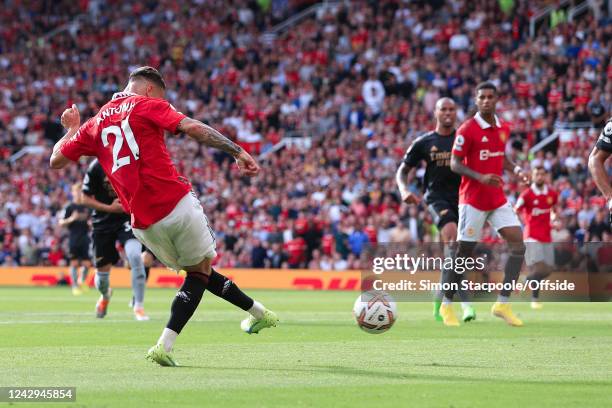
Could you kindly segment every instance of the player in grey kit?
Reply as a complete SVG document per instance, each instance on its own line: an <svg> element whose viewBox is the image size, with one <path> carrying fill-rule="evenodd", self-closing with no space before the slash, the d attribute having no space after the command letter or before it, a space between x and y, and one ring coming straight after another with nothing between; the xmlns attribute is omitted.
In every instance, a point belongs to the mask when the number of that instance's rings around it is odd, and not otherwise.
<svg viewBox="0 0 612 408"><path fill-rule="evenodd" d="M150 320L144 311L144 296L146 279L144 263L141 257L142 245L133 235L130 223L130 217L123 209L112 186L109 182L99 162L96 158L90 164L83 182L81 203L93 209L93 246L96 271L95 280L96 288L100 291L101 296L96 305L96 316L101 319L106 315L108 306L112 293L110 286L110 269L120 258L115 243L120 242L124 248L131 269L134 300L133 308L135 319L141 321Z"/></svg>

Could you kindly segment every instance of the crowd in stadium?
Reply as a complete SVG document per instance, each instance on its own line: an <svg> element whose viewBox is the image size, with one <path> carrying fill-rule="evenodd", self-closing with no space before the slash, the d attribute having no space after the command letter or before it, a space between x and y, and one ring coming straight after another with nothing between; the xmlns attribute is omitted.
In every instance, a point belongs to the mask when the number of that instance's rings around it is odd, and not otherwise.
<svg viewBox="0 0 612 408"><path fill-rule="evenodd" d="M543 23L534 38L529 37L528 18L544 2L468 0L427 2L373 1L329 8L273 37L262 35L289 9L273 14L281 2L213 1L93 1L51 2L53 7L37 20L35 7L0 10L0 266L66 263L65 231L56 224L61 208L70 201L70 185L82 179L87 161L58 172L47 171L51 145L64 134L58 119L63 108L76 102L84 120L97 112L113 93L123 89L130 69L145 64L160 68L168 86L167 97L178 110L217 128L260 158L262 173L253 180L240 177L230 157L202 147L182 136L166 138L169 150L180 172L190 179L217 234L218 265L222 267L302 267L335 270L358 268L360 255L368 245L381 242L434 241L439 237L426 209L400 203L394 175L404 152L414 138L434 126L432 110L438 97L449 96L456 100L460 122L472 112L474 85L491 79L500 89L499 115L514 131L508 147L524 168L544 164L560 197L553 241L610 241L604 202L587 172L586 160L610 109L612 26L605 10L589 11L570 22L562 15ZM555 127L574 121L584 125L532 155L529 149L552 133ZM44 34L79 15L81 24L43 38ZM505 185L510 202L515 200L522 188L509 176ZM39 146L42 152L10 157L27 146ZM286 137L295 141L277 150L272 147ZM412 183L415 191L420 189L420 170ZM34 14L30 20L18 18L25 12ZM21 21L38 21L35 29Z"/></svg>

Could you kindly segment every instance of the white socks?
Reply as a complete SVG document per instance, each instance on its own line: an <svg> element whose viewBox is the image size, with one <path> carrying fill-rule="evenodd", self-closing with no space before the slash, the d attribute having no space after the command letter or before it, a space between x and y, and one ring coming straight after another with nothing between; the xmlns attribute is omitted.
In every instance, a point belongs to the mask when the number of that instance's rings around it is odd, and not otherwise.
<svg viewBox="0 0 612 408"><path fill-rule="evenodd" d="M178 335L179 334L170 329L166 328L165 327L158 341L158 344L162 344L166 352L170 352L172 349Z"/></svg>
<svg viewBox="0 0 612 408"><path fill-rule="evenodd" d="M263 318L264 314L265 308L262 304L257 301L254 300L253 306L247 312L257 319L259 319Z"/></svg>

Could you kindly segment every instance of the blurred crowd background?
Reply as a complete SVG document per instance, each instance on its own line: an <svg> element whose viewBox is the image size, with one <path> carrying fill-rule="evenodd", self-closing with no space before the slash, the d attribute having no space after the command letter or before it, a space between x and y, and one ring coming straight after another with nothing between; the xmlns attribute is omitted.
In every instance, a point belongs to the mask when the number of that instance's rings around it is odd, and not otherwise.
<svg viewBox="0 0 612 408"><path fill-rule="evenodd" d="M560 192L559 217L554 224L554 242L610 241L606 205L587 172L587 157L609 113L612 93L611 75L612 26L605 1L590 1L582 14L574 16L568 10L582 2L505 0L357 1L324 6L282 29L273 28L311 5L310 1L180 1L17 1L5 0L0 12L0 265L63 265L66 261L67 231L57 225L57 216L71 199L70 186L83 178L88 159L59 172L47 169L51 146L64 134L58 118L65 107L76 102L84 120L93 115L114 93L123 89L130 70L142 64L160 68L168 86L167 98L178 110L214 126L261 159L262 173L254 179L240 178L231 158L182 137L168 137L166 142L180 172L190 179L217 234L219 267L318 268L331 271L358 268L360 255L368 245L386 242L430 242L438 240L438 232L425 208L401 204L393 176L407 147L418 135L433 128L433 106L440 96L450 96L458 103L458 125L473 113L473 91L478 81L491 80L500 88L499 114L513 129L507 149L525 169L540 163L549 171L551 185ZM524 187L508 176L504 189L512 203ZM547 7L553 10L538 22L531 37L529 19ZM530 149L557 131L561 136L534 153ZM421 191L422 168L411 179L414 191ZM495 241L494 233L488 230L484 240Z"/></svg>

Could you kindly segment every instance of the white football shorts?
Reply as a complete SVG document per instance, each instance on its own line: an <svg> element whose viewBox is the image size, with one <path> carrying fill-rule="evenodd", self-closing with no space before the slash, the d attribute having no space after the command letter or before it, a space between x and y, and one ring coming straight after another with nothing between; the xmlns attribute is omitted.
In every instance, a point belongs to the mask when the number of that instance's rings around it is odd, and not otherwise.
<svg viewBox="0 0 612 408"><path fill-rule="evenodd" d="M555 267L555 262L554 247L552 243L546 242L541 242L536 240L530 239L526 239L525 242L526 250L525 255L525 259L527 266L531 266L539 262L542 262L550 266Z"/></svg>
<svg viewBox="0 0 612 408"><path fill-rule="evenodd" d="M134 235L166 266L177 271L183 269L183 267L197 265L206 258L212 259L216 257L216 245L214 233L209 225L207 218L199 201L191 191L184 196L167 216L145 229L133 229Z"/></svg>
<svg viewBox="0 0 612 408"><path fill-rule="evenodd" d="M459 204L458 241L465 241L476 242L480 240L485 222L487 222L497 231L503 228L513 226L521 226L519 219L510 204L507 201L505 204L491 211L482 211L468 204Z"/></svg>

